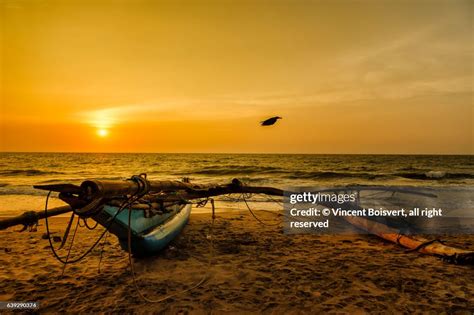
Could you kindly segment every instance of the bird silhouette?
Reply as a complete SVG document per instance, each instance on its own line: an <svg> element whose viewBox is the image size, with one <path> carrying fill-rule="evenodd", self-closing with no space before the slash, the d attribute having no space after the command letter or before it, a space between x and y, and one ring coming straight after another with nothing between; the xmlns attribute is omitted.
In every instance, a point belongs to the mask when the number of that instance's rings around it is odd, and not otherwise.
<svg viewBox="0 0 474 315"><path fill-rule="evenodd" d="M282 119L282 117L276 116L265 120L261 122L260 121L261 126L268 126L272 125L276 123L278 119Z"/></svg>

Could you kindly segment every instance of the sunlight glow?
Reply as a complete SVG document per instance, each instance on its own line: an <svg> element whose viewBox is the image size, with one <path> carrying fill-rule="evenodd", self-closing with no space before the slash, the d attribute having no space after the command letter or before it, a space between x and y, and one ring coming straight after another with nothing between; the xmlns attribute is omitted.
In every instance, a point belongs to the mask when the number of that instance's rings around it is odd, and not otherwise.
<svg viewBox="0 0 474 315"><path fill-rule="evenodd" d="M99 129L98 128L97 133L100 137L106 137L108 134L108 130L104 129Z"/></svg>

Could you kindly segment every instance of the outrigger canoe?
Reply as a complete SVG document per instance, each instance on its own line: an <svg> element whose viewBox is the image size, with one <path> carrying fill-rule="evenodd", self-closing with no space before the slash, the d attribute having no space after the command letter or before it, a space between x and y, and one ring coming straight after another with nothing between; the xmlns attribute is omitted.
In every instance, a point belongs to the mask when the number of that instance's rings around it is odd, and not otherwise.
<svg viewBox="0 0 474 315"><path fill-rule="evenodd" d="M129 211L131 211L131 220L130 224L131 234L131 252L136 256L152 255L158 253L163 249L174 239L179 235L187 223L191 212L192 204L174 205L167 207L168 212L146 217L146 210L126 209L117 214L119 207L115 206L105 205L102 211L92 217L96 222L105 227L113 220L108 230L117 237L123 250L128 251L129 215Z"/></svg>
<svg viewBox="0 0 474 315"><path fill-rule="evenodd" d="M274 196L284 196L285 192L279 188L247 186L235 178L230 184L195 184L188 181L149 181L144 174L122 181L85 180L80 186L69 184L46 185L34 186L36 188L59 193L59 198L69 204L69 207L60 207L44 213L31 211L17 217L0 220L0 230L22 223L25 227L34 225L40 219L68 212L72 212L84 220L90 218L106 228L104 233L108 231L117 236L122 248L136 255L152 255L165 248L172 240L178 236L187 223L190 215L192 202L198 200L205 201L214 196L229 194L264 194ZM459 264L474 264L474 252L448 246L438 242L408 235L404 235L401 231L363 217L343 217L347 222L360 229L403 246L411 250L440 257L447 261ZM343 191L355 191L358 197L361 190L388 191L395 193L407 193L435 197L432 193L415 191L409 188L385 187L347 186L347 187L322 190L318 192L329 191L337 193ZM361 209L357 199L357 202L344 204L347 209ZM320 205L331 208L343 207L331 202L319 202ZM63 238L67 238L69 226Z"/></svg>

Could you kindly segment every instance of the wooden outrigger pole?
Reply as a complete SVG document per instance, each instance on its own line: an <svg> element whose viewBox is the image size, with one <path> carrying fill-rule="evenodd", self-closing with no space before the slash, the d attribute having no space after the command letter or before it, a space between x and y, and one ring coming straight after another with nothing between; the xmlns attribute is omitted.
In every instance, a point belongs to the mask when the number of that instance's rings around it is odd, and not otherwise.
<svg viewBox="0 0 474 315"><path fill-rule="evenodd" d="M344 216L343 219L347 222L361 230L365 231L371 234L409 249L409 252L418 252L424 254L432 255L441 258L446 261L451 263L463 265L474 265L474 251L470 251L446 245L438 239L429 240L425 238L418 236L402 234L399 230L382 223L362 217L352 216ZM338 208L342 206L332 202L328 202L320 204L329 208ZM363 208L358 205L353 203L344 204L345 206L355 210L360 210ZM411 193L404 189L403 193ZM414 192L417 194L424 194L421 192Z"/></svg>
<svg viewBox="0 0 474 315"><path fill-rule="evenodd" d="M26 230L26 227L35 225L40 219L44 219L46 217L44 211L27 211L22 214L18 216L9 218L1 219L0 222L0 230L3 230L13 226L20 225L24 225ZM50 217L70 212L73 210L69 205L49 209L48 212L48 217Z"/></svg>
<svg viewBox="0 0 474 315"><path fill-rule="evenodd" d="M271 187L259 187L243 185L239 180L235 179L229 184L219 185L205 185L193 184L186 181L148 181L145 176L133 176L132 180L118 181L85 181L79 186L66 184L35 186L35 188L51 191L60 192L59 198L72 205L48 210L48 217L72 211L81 216L88 217L90 211L111 199L127 195L145 195L151 193L163 193L162 202L180 202L188 200L211 197L221 195L238 193L263 194L283 197L286 191ZM343 217L347 222L360 229L386 240L400 245L413 251L440 257L450 262L460 264L474 264L474 252L448 246L436 240L431 241L426 239L402 234L397 230L379 222L360 217ZM22 224L26 226L34 223L32 218L41 219L45 217L44 212L28 212L18 217L0 220L0 230L12 226ZM393 192L422 194L419 192L411 192L405 189L389 188ZM341 206L333 203L319 203L325 207L336 208ZM351 209L361 209L357 204L350 204ZM364 186L350 189L364 190ZM384 187L378 190L385 191Z"/></svg>
<svg viewBox="0 0 474 315"><path fill-rule="evenodd" d="M73 211L73 206L77 213L86 215L91 206L98 206L97 201L103 202L120 196L131 195L139 193L143 194L145 189L147 193L160 192L171 192L180 191L180 194L166 195L163 199L164 202L178 202L187 200L198 199L233 193L258 193L279 196L284 195L282 190L270 187L262 187L244 186L240 181L235 179L229 184L209 184L205 185L179 181L146 181L141 178L142 185L130 180L118 181L85 181L79 186L69 184L47 185L38 185L33 187L49 191L55 191L60 193L59 198L71 205L49 209L46 216L51 217ZM15 217L0 219L0 230L19 225L29 226L35 224L41 219L46 218L45 211L27 211L20 215ZM148 188L143 186L148 184Z"/></svg>
<svg viewBox="0 0 474 315"><path fill-rule="evenodd" d="M440 257L449 262L457 264L469 264L474 265L474 252L448 246L436 239L430 240L420 237L416 237L409 235L400 234L398 230L381 223L361 217L344 217L345 220L351 224L359 228L388 241L398 244L413 251Z"/></svg>

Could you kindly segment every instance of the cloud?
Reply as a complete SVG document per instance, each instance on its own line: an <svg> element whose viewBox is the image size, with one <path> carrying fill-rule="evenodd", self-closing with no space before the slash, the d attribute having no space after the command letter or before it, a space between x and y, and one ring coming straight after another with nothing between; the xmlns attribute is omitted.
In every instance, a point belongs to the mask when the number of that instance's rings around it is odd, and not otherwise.
<svg viewBox="0 0 474 315"><path fill-rule="evenodd" d="M262 111L261 106L256 107L257 101L242 102L225 98L210 98L206 99L173 99L150 101L142 103L105 107L101 109L85 111L78 113L78 118L82 121L99 128L108 128L117 124L133 121L167 121L206 120L227 119L258 116Z"/></svg>
<svg viewBox="0 0 474 315"><path fill-rule="evenodd" d="M470 93L472 89L473 78L472 65L473 45L466 45L471 39L471 33L463 30L464 23L445 22L425 27L421 29L384 42L377 46L364 49L366 50L348 52L340 58L332 74L333 79L331 84L335 86L339 85L342 92L347 96L361 99L368 98L387 99L406 98L413 97L418 95L454 93L463 92Z"/></svg>
<svg viewBox="0 0 474 315"><path fill-rule="evenodd" d="M78 114L80 120L101 128L129 121L202 120L229 119L247 117L261 117L271 114L281 114L299 107L326 105L335 105L346 103L378 100L383 107L383 100L401 100L419 96L435 98L441 95L456 93L472 94L473 81L472 60L473 46L465 44L471 41L471 32L465 29L466 21L444 21L436 24L428 25L361 49L345 50L340 56L330 60L321 69L309 69L307 74L300 74L307 76L305 86L284 91L257 91L246 93L237 90L232 94L207 97L194 97L151 100L130 104L105 106L101 109L85 111Z"/></svg>
<svg viewBox="0 0 474 315"><path fill-rule="evenodd" d="M474 80L472 65L473 45L467 45L472 39L472 32L465 27L471 22L461 20L457 21L445 20L394 36L369 47L346 50L332 60L328 60L324 67L316 69L309 69L308 73L300 74L307 77L307 85L298 90L270 93L244 97L238 94L228 97L229 101L237 105L249 105L286 108L293 108L299 106L335 105L345 103L365 101L402 100L419 96L436 98L440 95L458 93L471 94Z"/></svg>

